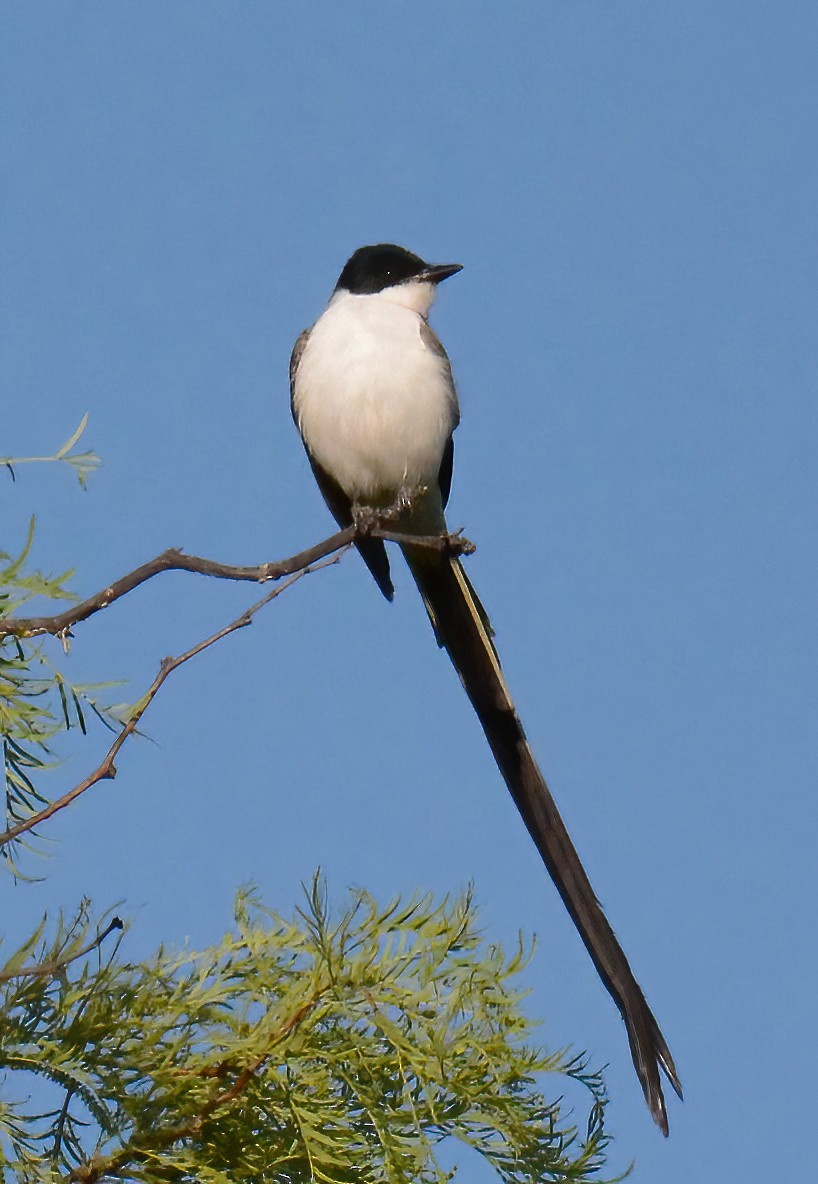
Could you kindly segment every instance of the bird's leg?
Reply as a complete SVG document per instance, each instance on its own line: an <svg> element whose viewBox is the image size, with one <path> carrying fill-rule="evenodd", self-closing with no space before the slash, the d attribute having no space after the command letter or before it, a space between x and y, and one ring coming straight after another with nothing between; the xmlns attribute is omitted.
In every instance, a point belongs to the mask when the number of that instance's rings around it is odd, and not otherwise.
<svg viewBox="0 0 818 1184"><path fill-rule="evenodd" d="M352 518L357 531L363 535L369 535L374 528L381 526L399 525L401 518L412 507L414 500L427 492L427 487L421 486L411 490L401 489L392 503L376 507L353 502L352 509Z"/></svg>

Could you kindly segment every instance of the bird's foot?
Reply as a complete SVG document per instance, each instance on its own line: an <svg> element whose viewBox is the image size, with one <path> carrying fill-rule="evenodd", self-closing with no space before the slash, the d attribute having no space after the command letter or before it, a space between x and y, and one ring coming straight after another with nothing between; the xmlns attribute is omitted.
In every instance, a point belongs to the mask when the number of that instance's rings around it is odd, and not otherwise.
<svg viewBox="0 0 818 1184"><path fill-rule="evenodd" d="M362 536L367 536L371 534L372 530L378 526L382 516L380 511L377 511L371 507L354 504L352 507L352 513L353 523L358 534Z"/></svg>
<svg viewBox="0 0 818 1184"><path fill-rule="evenodd" d="M426 492L426 486L410 490L402 490L391 504L375 507L353 503L352 510L353 522L359 534L368 535L375 529L380 527L388 530L391 526L399 524L402 517L412 506L416 498Z"/></svg>

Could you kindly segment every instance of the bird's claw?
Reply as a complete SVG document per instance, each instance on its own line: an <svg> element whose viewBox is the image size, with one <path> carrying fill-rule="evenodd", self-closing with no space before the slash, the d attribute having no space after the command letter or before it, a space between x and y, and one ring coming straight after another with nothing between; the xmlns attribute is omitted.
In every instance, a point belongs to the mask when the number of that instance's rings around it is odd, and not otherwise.
<svg viewBox="0 0 818 1184"><path fill-rule="evenodd" d="M358 534L364 536L368 536L374 528L378 526L382 515L374 511L371 507L355 505L352 508L353 523Z"/></svg>

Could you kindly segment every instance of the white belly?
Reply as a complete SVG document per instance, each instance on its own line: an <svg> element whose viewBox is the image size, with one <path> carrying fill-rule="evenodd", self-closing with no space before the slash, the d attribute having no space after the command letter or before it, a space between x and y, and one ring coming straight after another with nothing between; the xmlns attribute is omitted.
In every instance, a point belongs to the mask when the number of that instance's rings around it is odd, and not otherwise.
<svg viewBox="0 0 818 1184"><path fill-rule="evenodd" d="M300 361L295 381L294 408L300 430L315 460L332 476L355 504L378 505L408 497L423 486L436 486L443 450L457 420L457 405L445 362L425 344L421 336L422 320L415 311L379 297L340 293L314 326Z"/></svg>

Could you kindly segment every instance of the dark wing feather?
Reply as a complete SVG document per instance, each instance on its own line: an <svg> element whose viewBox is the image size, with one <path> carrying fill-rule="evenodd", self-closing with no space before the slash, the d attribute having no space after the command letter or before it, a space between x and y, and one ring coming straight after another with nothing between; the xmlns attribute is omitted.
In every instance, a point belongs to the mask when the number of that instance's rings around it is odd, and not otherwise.
<svg viewBox="0 0 818 1184"><path fill-rule="evenodd" d="M454 439L452 434L449 438L444 449L438 479L444 510L447 505L450 494L453 471L454 449Z"/></svg>

